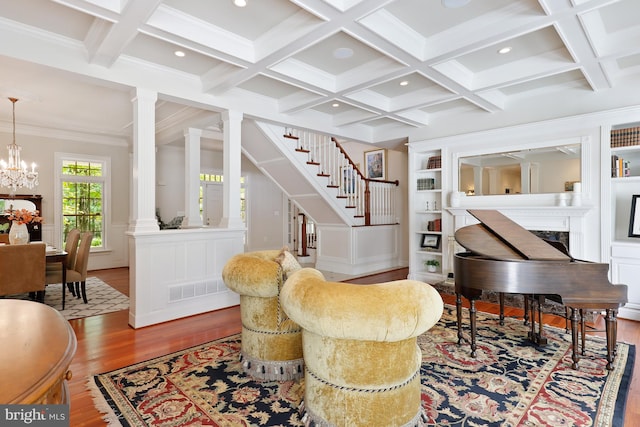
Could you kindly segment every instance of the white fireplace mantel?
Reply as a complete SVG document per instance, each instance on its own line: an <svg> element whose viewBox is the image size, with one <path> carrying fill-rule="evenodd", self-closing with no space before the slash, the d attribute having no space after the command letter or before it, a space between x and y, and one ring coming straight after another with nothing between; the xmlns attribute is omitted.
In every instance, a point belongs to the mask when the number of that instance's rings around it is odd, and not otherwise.
<svg viewBox="0 0 640 427"><path fill-rule="evenodd" d="M470 225L479 223L466 209L489 209L498 211L527 230L546 231L560 231L569 233L569 245L571 254L574 258L582 259L585 250L584 246L585 224L584 218L592 207L586 206L534 206L520 207L511 206L507 207L463 207L447 208L448 212L452 214L454 219L454 230Z"/></svg>

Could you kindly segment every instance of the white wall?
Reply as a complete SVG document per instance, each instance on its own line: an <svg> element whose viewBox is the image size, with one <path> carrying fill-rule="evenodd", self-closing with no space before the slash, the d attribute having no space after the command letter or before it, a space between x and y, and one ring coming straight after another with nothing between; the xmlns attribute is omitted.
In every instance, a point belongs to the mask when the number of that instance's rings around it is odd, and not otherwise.
<svg viewBox="0 0 640 427"><path fill-rule="evenodd" d="M284 247L286 223L286 212L283 212L283 205L286 197L276 185L243 156L242 161L242 175L246 178L247 216L247 233L246 250L251 251L266 249L279 249ZM156 205L159 209L162 219L166 222L184 211L185 202L184 189L184 148L172 146L161 146L157 151L156 178L157 182L156 193ZM201 150L201 172L222 174L223 168L223 155L221 151L211 150Z"/></svg>

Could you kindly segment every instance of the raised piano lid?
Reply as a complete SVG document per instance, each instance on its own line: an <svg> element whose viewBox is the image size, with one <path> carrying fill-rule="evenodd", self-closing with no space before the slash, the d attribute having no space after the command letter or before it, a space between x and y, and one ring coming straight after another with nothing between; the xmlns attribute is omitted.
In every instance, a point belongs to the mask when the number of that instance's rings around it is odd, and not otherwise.
<svg viewBox="0 0 640 427"><path fill-rule="evenodd" d="M570 257L547 243L496 210L467 210L470 214L480 221L480 224L463 227L456 231L455 236L457 242L471 252L490 258L504 260L520 260L560 261L571 262Z"/></svg>

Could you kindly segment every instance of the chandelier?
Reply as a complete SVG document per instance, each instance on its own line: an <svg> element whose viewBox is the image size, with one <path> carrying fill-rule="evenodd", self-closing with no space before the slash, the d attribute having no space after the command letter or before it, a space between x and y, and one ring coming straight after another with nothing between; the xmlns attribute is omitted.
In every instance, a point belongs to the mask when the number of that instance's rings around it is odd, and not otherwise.
<svg viewBox="0 0 640 427"><path fill-rule="evenodd" d="M12 195L18 188L25 187L32 189L38 185L38 174L35 170L35 163L31 163L31 168L29 171L26 163L21 160L20 154L21 148L15 141L15 103L19 100L10 96L8 99L13 103L13 138L12 143L7 146L9 154L8 163L3 159L0 160L0 186L10 188Z"/></svg>

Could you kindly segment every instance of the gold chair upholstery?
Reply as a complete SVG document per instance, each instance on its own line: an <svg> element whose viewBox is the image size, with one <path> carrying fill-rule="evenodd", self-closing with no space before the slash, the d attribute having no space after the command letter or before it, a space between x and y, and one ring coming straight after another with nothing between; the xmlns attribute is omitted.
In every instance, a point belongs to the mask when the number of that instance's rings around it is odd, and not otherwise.
<svg viewBox="0 0 640 427"><path fill-rule="evenodd" d="M423 424L420 372L422 353L416 338L437 323L443 312L443 302L438 292L428 284L412 280L405 280L365 285L326 281L321 271L304 267L290 276L281 290L280 297L282 307L290 318L302 327L303 354L305 367L304 425L345 427L356 426L379 427L415 427Z"/></svg>
<svg viewBox="0 0 640 427"><path fill-rule="evenodd" d="M302 343L300 327L287 317L280 305L279 294L287 273L300 267L290 253L284 250L264 250L235 255L225 264L222 274L223 280L226 286L240 295L240 301L242 325L242 359L244 372L256 378L270 380L284 380L301 378L303 374Z"/></svg>

